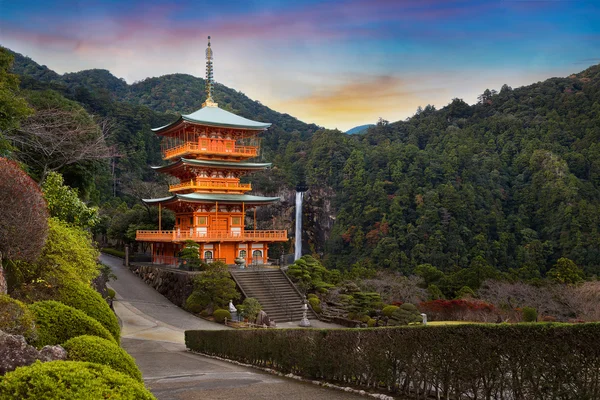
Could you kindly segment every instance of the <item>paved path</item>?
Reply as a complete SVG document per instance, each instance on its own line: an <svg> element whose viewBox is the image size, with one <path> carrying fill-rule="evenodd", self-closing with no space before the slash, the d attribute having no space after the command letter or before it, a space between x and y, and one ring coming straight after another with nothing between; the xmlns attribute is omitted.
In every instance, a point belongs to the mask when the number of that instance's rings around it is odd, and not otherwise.
<svg viewBox="0 0 600 400"><path fill-rule="evenodd" d="M187 329L226 329L223 325L199 319L177 307L121 265L123 260L111 256L101 255L101 262L110 266L117 279L109 284L118 293L114 304L115 310L122 323L121 343L125 350L134 357L143 374L145 383L159 400L226 399L284 399L288 400L331 399L367 399L363 397L271 375L252 368L243 367L191 353L185 349L183 332Z"/></svg>

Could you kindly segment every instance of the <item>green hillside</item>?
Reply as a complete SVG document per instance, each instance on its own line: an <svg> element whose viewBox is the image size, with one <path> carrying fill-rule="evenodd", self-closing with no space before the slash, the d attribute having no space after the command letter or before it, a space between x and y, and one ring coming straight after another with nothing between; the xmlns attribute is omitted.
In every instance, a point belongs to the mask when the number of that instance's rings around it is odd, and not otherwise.
<svg viewBox="0 0 600 400"><path fill-rule="evenodd" d="M456 99L439 111L428 105L409 120L387 124L384 120L361 135L346 135L342 132L325 130L272 110L232 89L216 84L216 101L224 108L249 118L274 123L263 139L263 157L273 162L277 168L252 178L258 191L272 192L301 183L333 193L331 214L336 218L327 243L311 243L313 250L320 252L328 265L345 269L356 264L368 267L388 268L410 273L419 265L430 264L446 272L471 271L479 281L496 270L508 272L516 279L532 279L544 275L560 257L568 257L593 275L600 271L600 66L594 66L578 74L563 78L554 78L525 87L513 89L505 85L498 93L486 89L475 106ZM53 89L82 104L89 112L112 118L117 122L115 140L125 155L117 161L117 174L134 173L135 179L157 179L148 171L147 164L160 162L158 143L148 128L176 118L175 111L190 112L204 102L203 79L177 74L149 79L130 85L102 70L85 71L61 76L18 55L13 70L22 75L22 88L30 90ZM105 201L111 197L110 184L97 187Z"/></svg>

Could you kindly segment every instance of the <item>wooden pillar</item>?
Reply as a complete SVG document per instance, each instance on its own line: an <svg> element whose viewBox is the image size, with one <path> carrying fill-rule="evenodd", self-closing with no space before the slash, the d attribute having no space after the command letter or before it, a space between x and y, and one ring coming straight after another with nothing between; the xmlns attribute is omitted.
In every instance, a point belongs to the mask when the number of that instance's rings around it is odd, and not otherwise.
<svg viewBox="0 0 600 400"><path fill-rule="evenodd" d="M163 231L162 230L162 214L161 203L159 203L158 208L159 213L158 220L159 232Z"/></svg>

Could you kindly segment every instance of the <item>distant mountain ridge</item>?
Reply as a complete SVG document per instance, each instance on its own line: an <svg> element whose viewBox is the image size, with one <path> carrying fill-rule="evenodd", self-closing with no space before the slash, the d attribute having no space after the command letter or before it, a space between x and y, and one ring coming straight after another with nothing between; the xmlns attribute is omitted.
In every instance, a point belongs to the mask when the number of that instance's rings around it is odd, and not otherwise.
<svg viewBox="0 0 600 400"><path fill-rule="evenodd" d="M364 133L371 127L376 126L373 124L364 124L366 125L362 125L354 127L346 131L345 133L349 135L355 134L359 134Z"/></svg>

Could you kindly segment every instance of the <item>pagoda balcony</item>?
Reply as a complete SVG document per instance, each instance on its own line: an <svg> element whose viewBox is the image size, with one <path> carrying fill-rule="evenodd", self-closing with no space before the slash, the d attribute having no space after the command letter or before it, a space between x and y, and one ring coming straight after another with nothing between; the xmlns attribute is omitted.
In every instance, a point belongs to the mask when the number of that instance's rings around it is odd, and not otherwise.
<svg viewBox="0 0 600 400"><path fill-rule="evenodd" d="M259 146L238 146L234 145L230 142L225 142L217 140L212 140L206 145L193 142L187 142L180 145L163 150L163 159L166 160L189 155L198 155L224 157L234 157L242 159L256 157L258 154Z"/></svg>
<svg viewBox="0 0 600 400"><path fill-rule="evenodd" d="M225 179L205 178L197 178L196 180L192 180L175 184L169 186L169 191L172 192L187 190L195 191L200 190L211 192L246 192L252 190L250 183L239 183L239 181L234 181Z"/></svg>
<svg viewBox="0 0 600 400"><path fill-rule="evenodd" d="M254 241L279 242L284 242L288 240L286 230L251 230L240 232L220 231L198 232L187 230L138 230L136 233L136 240L148 242L183 242L187 240L192 240L196 242L250 242Z"/></svg>

